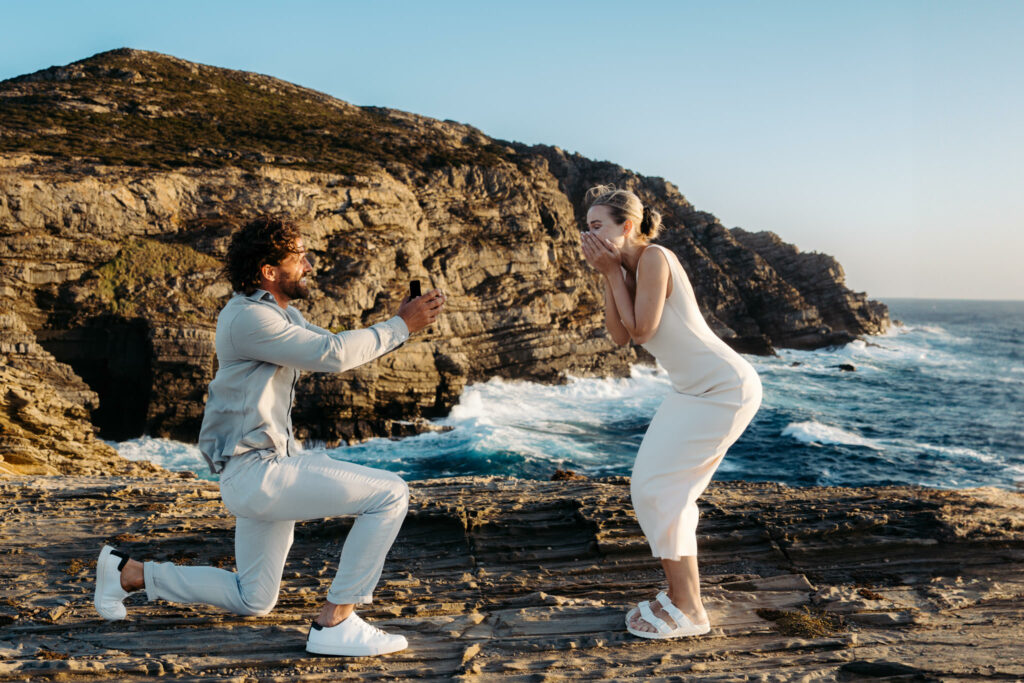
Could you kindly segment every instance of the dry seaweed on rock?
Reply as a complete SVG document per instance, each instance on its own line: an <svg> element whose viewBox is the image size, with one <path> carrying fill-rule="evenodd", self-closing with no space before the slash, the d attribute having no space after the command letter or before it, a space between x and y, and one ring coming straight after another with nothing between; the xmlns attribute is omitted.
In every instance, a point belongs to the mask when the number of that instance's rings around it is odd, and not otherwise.
<svg viewBox="0 0 1024 683"><path fill-rule="evenodd" d="M802 606L800 610L795 611L791 610L758 609L754 612L763 619L773 622L778 631L784 635L814 638L828 636L843 630L844 624L841 616L824 611L812 611L807 606Z"/></svg>

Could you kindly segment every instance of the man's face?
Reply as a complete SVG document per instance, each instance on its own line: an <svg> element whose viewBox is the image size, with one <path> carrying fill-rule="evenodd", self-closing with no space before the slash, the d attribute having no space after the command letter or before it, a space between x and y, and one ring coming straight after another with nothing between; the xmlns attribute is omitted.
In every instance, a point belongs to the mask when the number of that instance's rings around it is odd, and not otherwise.
<svg viewBox="0 0 1024 683"><path fill-rule="evenodd" d="M290 299L307 299L310 293L306 277L313 269L302 239L298 238L294 245L295 251L291 253L277 266L278 274L278 286L281 293Z"/></svg>

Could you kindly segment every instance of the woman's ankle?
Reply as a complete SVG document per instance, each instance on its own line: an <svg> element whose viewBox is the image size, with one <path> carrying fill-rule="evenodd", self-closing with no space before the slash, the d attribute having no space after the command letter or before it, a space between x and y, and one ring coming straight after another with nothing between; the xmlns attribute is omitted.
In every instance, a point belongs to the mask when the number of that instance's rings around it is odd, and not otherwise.
<svg viewBox="0 0 1024 683"><path fill-rule="evenodd" d="M698 624L708 622L708 616L706 611L699 596L695 597L689 596L685 599L677 598L670 593L667 594L670 600L688 619Z"/></svg>

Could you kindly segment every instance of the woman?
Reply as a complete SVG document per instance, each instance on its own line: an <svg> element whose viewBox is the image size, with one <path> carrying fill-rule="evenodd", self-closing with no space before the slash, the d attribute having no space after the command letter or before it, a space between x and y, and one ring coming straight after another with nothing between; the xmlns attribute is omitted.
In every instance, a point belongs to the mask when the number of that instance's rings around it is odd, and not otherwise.
<svg viewBox="0 0 1024 683"><path fill-rule="evenodd" d="M641 637L661 639L707 633L711 628L700 598L696 537L699 512L696 503L729 447L738 439L757 411L762 397L761 383L753 367L714 334L701 315L691 284L674 253L650 242L660 230L660 213L644 207L634 192L601 185L587 192L587 231L581 236L582 250L587 262L604 276L606 327L616 344L623 345L632 340L647 349L667 372L674 390L659 407L640 446L632 474L631 496L639 523L655 556L660 559L668 581L668 592L661 591L654 601L640 603L626 615L628 632Z"/></svg>

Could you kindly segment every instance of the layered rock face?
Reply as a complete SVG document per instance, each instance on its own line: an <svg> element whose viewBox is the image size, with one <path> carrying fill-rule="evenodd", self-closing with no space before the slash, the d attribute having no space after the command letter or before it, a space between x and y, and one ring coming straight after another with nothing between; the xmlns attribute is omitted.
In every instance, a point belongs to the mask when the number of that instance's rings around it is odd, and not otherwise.
<svg viewBox="0 0 1024 683"><path fill-rule="evenodd" d="M144 432L191 441L197 434L208 382L214 374L213 331L217 313L230 294L219 265L233 230L253 216L273 212L301 220L317 262L313 297L300 305L309 321L334 330L363 327L392 315L412 278L443 289L449 296L447 312L435 326L381 360L343 375L308 374L299 386L294 415L298 437L332 443L416 432L424 419L446 414L467 383L498 376L556 382L567 374L623 374L638 357L632 348L616 348L604 331L600 284L578 254L585 188L604 181L632 188L667 217L664 243L680 256L713 329L744 352L771 353L773 346L817 347L884 330L889 321L885 307L845 288L841 267L828 256L801 253L772 234L727 230L710 214L696 211L671 183L547 147L525 147L492 140L471 127L388 110L361 108L268 77L208 67L153 53L121 50L0 83L0 305L27 325L28 342L38 343L56 358L31 377L61 393L80 391L82 379L100 398L92 416L104 436L124 439Z"/></svg>

